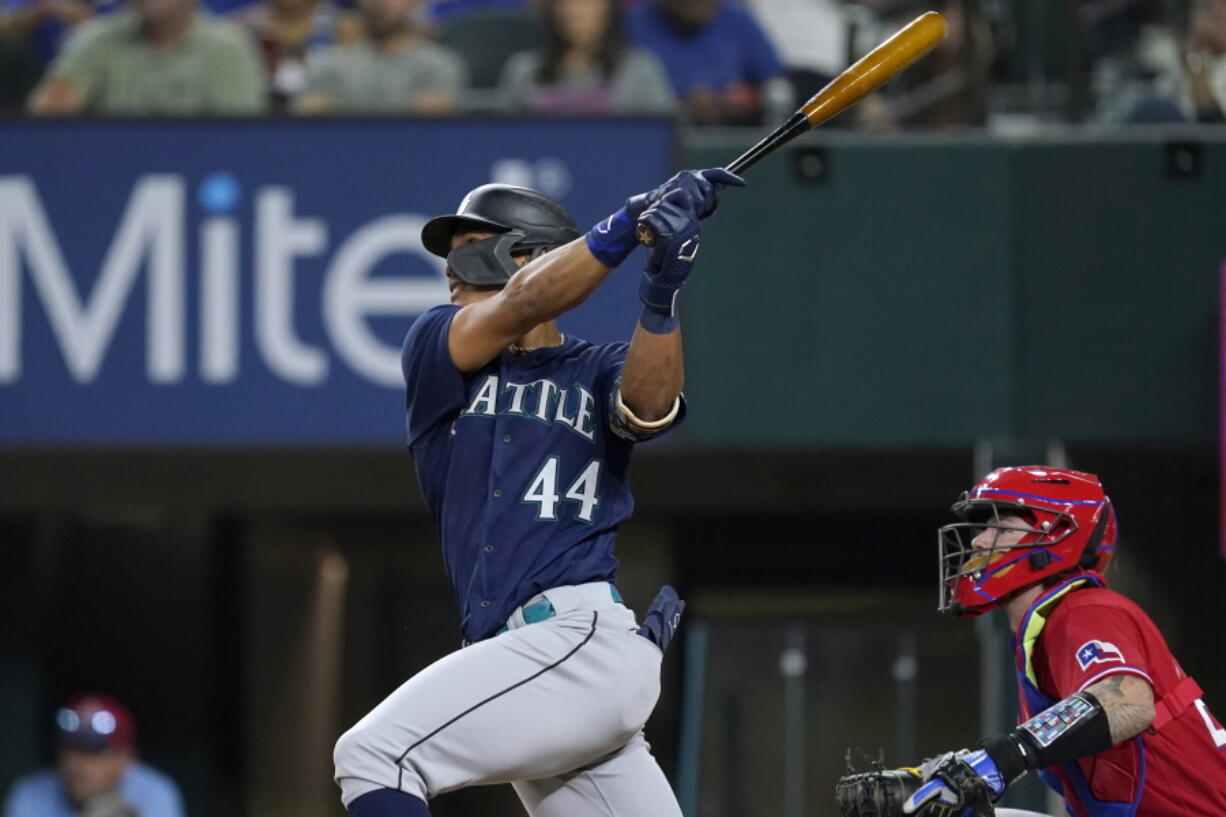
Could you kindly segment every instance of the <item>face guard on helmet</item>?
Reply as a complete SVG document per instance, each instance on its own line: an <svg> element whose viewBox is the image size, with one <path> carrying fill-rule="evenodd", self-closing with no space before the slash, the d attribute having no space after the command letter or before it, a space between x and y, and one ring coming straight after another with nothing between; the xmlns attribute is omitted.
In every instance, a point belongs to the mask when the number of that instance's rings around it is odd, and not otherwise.
<svg viewBox="0 0 1226 817"><path fill-rule="evenodd" d="M1113 557L1117 533L1113 508L1097 477L1089 473L1037 466L1001 468L989 474L956 502L951 509L961 521L942 527L939 532L939 559L941 578L940 610L966 616L978 615L1001 604L1010 594L1063 571L1104 571Z"/></svg>
<svg viewBox="0 0 1226 817"><path fill-rule="evenodd" d="M502 184L486 184L465 195L456 213L431 219L422 229L422 243L429 252L446 259L454 275L462 282L476 286L502 287L518 269L515 257L524 255L535 256L571 241L580 235L575 222L560 204L538 192L525 188ZM451 248L451 237L462 231L495 233L491 237Z"/></svg>

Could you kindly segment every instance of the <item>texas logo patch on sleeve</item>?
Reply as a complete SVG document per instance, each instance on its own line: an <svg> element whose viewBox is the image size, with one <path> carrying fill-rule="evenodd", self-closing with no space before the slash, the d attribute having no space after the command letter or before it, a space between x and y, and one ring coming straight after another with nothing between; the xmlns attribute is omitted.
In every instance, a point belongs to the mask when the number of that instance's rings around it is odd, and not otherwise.
<svg viewBox="0 0 1226 817"><path fill-rule="evenodd" d="M1081 669L1085 670L1092 664L1116 661L1123 663L1124 658L1119 648L1109 642L1097 640L1091 640L1082 645L1076 652L1076 657Z"/></svg>

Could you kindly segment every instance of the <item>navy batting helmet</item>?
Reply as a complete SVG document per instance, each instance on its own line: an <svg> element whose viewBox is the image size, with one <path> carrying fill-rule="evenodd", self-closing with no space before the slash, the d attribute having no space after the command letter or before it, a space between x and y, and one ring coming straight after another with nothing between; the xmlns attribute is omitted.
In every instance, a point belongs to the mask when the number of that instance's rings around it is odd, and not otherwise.
<svg viewBox="0 0 1226 817"><path fill-rule="evenodd" d="M576 223L559 203L534 190L503 184L487 184L476 188L465 196L456 213L432 218L423 228L421 236L424 247L433 254L447 259L456 277L468 284L483 286L501 286L518 268L512 256L536 253L568 243L580 235ZM451 249L451 237L460 230L467 230L496 233L495 237L467 244L455 250Z"/></svg>

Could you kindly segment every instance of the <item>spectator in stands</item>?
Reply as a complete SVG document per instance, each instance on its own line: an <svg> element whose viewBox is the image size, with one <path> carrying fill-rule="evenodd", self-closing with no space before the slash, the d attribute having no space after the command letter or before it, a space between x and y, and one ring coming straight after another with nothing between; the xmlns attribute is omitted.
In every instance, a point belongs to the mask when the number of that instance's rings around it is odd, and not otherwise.
<svg viewBox="0 0 1226 817"><path fill-rule="evenodd" d="M1095 66L1095 89L1098 97L1095 118L1106 123L1153 124L1188 122L1222 123L1226 109L1226 0L1194 0L1185 30L1180 31L1159 8L1140 28L1139 34L1126 52L1105 56Z"/></svg>
<svg viewBox="0 0 1226 817"><path fill-rule="evenodd" d="M419 0L358 0L364 38L352 47L330 47L312 53L309 59L306 89L293 103L297 112L311 114L338 112L406 112L428 114L444 114L454 111L467 81L467 72L462 60L452 51L428 39L412 22L412 14Z"/></svg>
<svg viewBox="0 0 1226 817"><path fill-rule="evenodd" d="M1226 122L1226 0L1195 0L1184 45L1187 91L1191 119L1202 122Z"/></svg>
<svg viewBox="0 0 1226 817"><path fill-rule="evenodd" d="M74 28L97 13L107 13L116 9L120 0L0 0L0 40L24 39L28 42L44 66L52 61L66 35Z"/></svg>
<svg viewBox="0 0 1226 817"><path fill-rule="evenodd" d="M791 95L782 67L773 47L749 11L727 0L651 0L631 8L627 18L631 43L653 52L664 65L675 92L682 101L686 118L694 124L757 124L762 121L764 109L770 108L772 118L792 112Z"/></svg>
<svg viewBox="0 0 1226 817"><path fill-rule="evenodd" d="M967 16L967 4L962 0L942 0L934 5L946 18L949 32L933 52L904 73L884 94L877 95L877 102L888 102L891 124L907 128L942 129L947 130L981 126L986 123L986 91L995 54L992 30L980 12ZM894 32L914 18L911 9L890 22L890 30ZM870 129L883 129L880 123L862 115L861 124ZM872 113L867 106L861 113Z"/></svg>
<svg viewBox="0 0 1226 817"><path fill-rule="evenodd" d="M511 58L504 69L501 88L508 106L514 110L544 113L586 114L623 113L672 113L675 105L668 78L661 64L651 53L625 45L619 0L543 0L542 10L546 39L542 49L518 53Z"/></svg>
<svg viewBox="0 0 1226 817"><path fill-rule="evenodd" d="M265 105L263 74L254 48L240 29L198 11L197 0L131 0L130 8L88 21L80 26L30 98L29 108L34 114L59 115L82 113L137 115L257 114Z"/></svg>
<svg viewBox="0 0 1226 817"><path fill-rule="evenodd" d="M37 85L46 67L54 57L66 33L93 14L93 7L83 0L0 0L0 112L21 110L30 91Z"/></svg>
<svg viewBox="0 0 1226 817"><path fill-rule="evenodd" d="M1179 104L1185 68L1181 51L1187 18L1177 23L1174 10L1161 0L1143 0L1136 5L1106 20L1087 37L1086 57L1091 67L1091 88L1095 97L1092 121L1113 124L1128 122L1183 122L1186 117Z"/></svg>
<svg viewBox="0 0 1226 817"><path fill-rule="evenodd" d="M7 31L3 30L10 21L0 18L0 114L11 113L21 110L29 93L38 82L42 74L42 68L28 31L22 25L14 25Z"/></svg>
<svg viewBox="0 0 1226 817"><path fill-rule="evenodd" d="M338 44L352 43L360 38L360 29L351 16L342 16L341 10L330 0L261 0L236 11L232 18L246 29L258 45L266 68L270 107L277 111L285 111L292 99L305 89L307 78L306 58L308 50Z"/></svg>
<svg viewBox="0 0 1226 817"><path fill-rule="evenodd" d="M54 768L34 773L18 780L10 790L4 808L4 817L184 817L182 799L176 785L170 778L137 760L135 745L135 722L130 712L115 700L100 694L77 696L57 712L55 717L56 763Z"/></svg>
<svg viewBox="0 0 1226 817"><path fill-rule="evenodd" d="M434 0L425 5L421 13L422 19L428 24L435 25L442 24L469 13L485 11L530 12L535 0Z"/></svg>
<svg viewBox="0 0 1226 817"><path fill-rule="evenodd" d="M839 0L748 0L747 4L776 48L784 64L796 100L801 101L809 98L849 65L851 27L845 4ZM856 6L862 16L869 14L862 6Z"/></svg>

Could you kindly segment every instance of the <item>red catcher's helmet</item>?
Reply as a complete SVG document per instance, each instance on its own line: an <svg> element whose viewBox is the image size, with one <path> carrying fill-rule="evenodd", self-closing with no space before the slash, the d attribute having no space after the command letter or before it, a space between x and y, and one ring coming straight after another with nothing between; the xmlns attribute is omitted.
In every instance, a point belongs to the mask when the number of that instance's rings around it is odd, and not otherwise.
<svg viewBox="0 0 1226 817"><path fill-rule="evenodd" d="M1068 571L1104 571L1114 555L1117 535L1115 513L1096 474L1039 466L999 468L985 477L953 505L952 511L962 521L945 526L939 530L939 555L941 575L940 610L967 616L977 615L1001 604L1009 594L1052 575ZM1026 531L1017 544L972 546L972 541L986 529L1018 530ZM1001 517L1017 513L1025 522L1001 525Z"/></svg>

